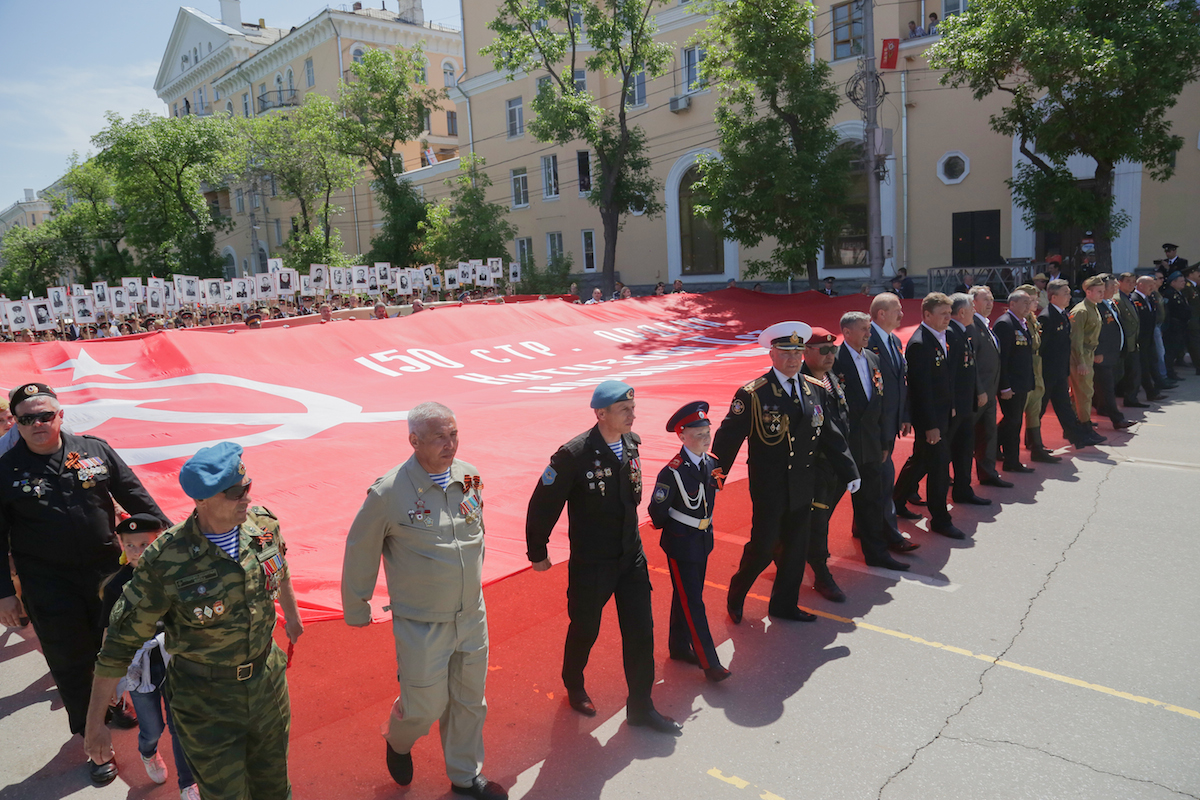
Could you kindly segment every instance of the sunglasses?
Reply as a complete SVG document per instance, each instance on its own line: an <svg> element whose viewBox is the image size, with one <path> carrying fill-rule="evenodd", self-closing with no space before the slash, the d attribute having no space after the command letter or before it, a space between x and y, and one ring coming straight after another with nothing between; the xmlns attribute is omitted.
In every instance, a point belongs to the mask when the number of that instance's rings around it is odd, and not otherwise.
<svg viewBox="0 0 1200 800"><path fill-rule="evenodd" d="M245 484L240 484L227 489L222 492L226 498L232 501L238 501L245 497L249 492L251 488L252 482L248 482Z"/></svg>
<svg viewBox="0 0 1200 800"><path fill-rule="evenodd" d="M838 349L838 345L825 345L816 348L817 352L822 355L828 355L836 353Z"/></svg>
<svg viewBox="0 0 1200 800"><path fill-rule="evenodd" d="M16 418L19 425L24 426L31 426L36 423L50 423L57 415L58 411L47 411L33 414L25 414L21 415Z"/></svg>

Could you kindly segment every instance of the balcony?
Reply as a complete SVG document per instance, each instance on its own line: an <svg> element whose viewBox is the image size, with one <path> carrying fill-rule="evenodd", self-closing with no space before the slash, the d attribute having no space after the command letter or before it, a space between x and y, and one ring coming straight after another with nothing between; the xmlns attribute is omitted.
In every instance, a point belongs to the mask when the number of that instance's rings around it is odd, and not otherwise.
<svg viewBox="0 0 1200 800"><path fill-rule="evenodd" d="M286 89L282 90L272 90L258 96L258 113L263 113L274 108L288 107L300 105L300 92L294 89Z"/></svg>

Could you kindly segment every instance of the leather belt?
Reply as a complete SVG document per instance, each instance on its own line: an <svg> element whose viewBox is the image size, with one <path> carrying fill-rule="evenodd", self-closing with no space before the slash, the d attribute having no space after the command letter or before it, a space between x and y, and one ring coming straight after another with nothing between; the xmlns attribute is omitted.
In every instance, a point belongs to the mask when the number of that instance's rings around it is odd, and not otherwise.
<svg viewBox="0 0 1200 800"><path fill-rule="evenodd" d="M270 644L260 655L246 663L235 666L211 666L198 663L179 656L173 656L171 660L179 670L188 674L213 680L227 680L244 681L250 679L255 673L260 672L263 668L272 648Z"/></svg>
<svg viewBox="0 0 1200 800"><path fill-rule="evenodd" d="M700 518L688 515L674 508L668 509L668 516L685 524L703 531L707 529L711 523L711 518Z"/></svg>

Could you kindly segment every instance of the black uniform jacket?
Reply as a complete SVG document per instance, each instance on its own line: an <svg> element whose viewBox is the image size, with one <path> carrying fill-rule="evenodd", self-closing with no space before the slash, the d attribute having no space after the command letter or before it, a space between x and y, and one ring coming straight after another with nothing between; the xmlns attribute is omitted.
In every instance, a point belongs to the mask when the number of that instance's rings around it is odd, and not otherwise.
<svg viewBox="0 0 1200 800"><path fill-rule="evenodd" d="M822 451L846 483L858 478L858 471L851 457L843 434L830 420L834 403L820 382L807 376L799 379L800 401L792 400L772 370L737 390L727 414L714 436L713 450L724 472L728 474L744 441L749 439L748 462L751 495L754 502L776 504L791 512L810 507L813 495L813 468L817 453Z"/></svg>
<svg viewBox="0 0 1200 800"><path fill-rule="evenodd" d="M883 406L881 410L881 425L884 437L888 439L890 448L899 435L901 426L909 422L908 396L906 379L907 373L907 362L903 354L903 345L894 333L889 334L896 356L896 360L887 349L878 329L873 325L867 348L878 357L880 369L883 379Z"/></svg>
<svg viewBox="0 0 1200 800"><path fill-rule="evenodd" d="M948 356L929 329L922 325L917 327L908 342L906 353L909 369L908 377L910 414L916 434L923 437L927 431L937 428L943 436L948 432L953 404L953 372Z"/></svg>
<svg viewBox="0 0 1200 800"><path fill-rule="evenodd" d="M1000 374L999 391L1010 389L1016 393L1027 393L1033 390L1035 386L1032 339L1030 333L1022 327L1009 311L993 323L992 329L999 343L1000 353Z"/></svg>
<svg viewBox="0 0 1200 800"><path fill-rule="evenodd" d="M971 331L965 327L960 329L957 322L952 320L947 330L947 341L950 360L954 375L954 407L956 414L960 416L973 413L976 409L978 394L982 393L979 381Z"/></svg>
<svg viewBox="0 0 1200 800"><path fill-rule="evenodd" d="M993 339L993 334L986 324L976 315L971 327L971 333L974 345L980 391L987 394L990 402L995 396L1000 388L999 383L999 352L997 344Z"/></svg>
<svg viewBox="0 0 1200 800"><path fill-rule="evenodd" d="M1157 306L1153 298L1142 295L1135 291L1130 296L1130 300L1138 316L1139 326L1139 342L1148 343L1153 347L1154 333L1157 322Z"/></svg>
<svg viewBox="0 0 1200 800"><path fill-rule="evenodd" d="M115 536L114 497L129 514L147 513L159 518L169 528L170 522L131 469L105 440L90 436L61 433L63 448L51 455L35 455L21 438L0 460L0 551L10 551L19 569L23 563L57 569L88 569L110 563L115 571L120 549ZM0 598L16 594L7 568L0 571Z"/></svg>
<svg viewBox="0 0 1200 800"><path fill-rule="evenodd" d="M882 416L887 390L879 358L867 348L862 353L867 360L869 376L872 383L872 397L868 400L852 355L846 344L840 346L832 371L842 385L847 403L848 426L847 439L850 452L856 464L861 468L865 465L878 465L882 463L884 453L891 449L894 436L889 437L885 435Z"/></svg>
<svg viewBox="0 0 1200 800"><path fill-rule="evenodd" d="M713 530L711 522L718 482L711 473L718 463L712 455L704 454L698 467L682 448L659 473L648 509L654 527L661 529L660 545L667 556L678 561L704 561L713 548ZM671 510L695 519L708 521L702 529L688 521L683 521L669 515Z"/></svg>
<svg viewBox="0 0 1200 800"><path fill-rule="evenodd" d="M547 558L547 542L565 504L568 508L570 559L574 562L593 562L614 561L630 564L642 554L642 543L638 533L637 510L642 494L642 478L638 446L641 437L633 433L623 435L623 456L618 460L596 426L560 447L541 476L529 502L526 525L527 553L531 562L539 562Z"/></svg>
<svg viewBox="0 0 1200 800"><path fill-rule="evenodd" d="M1039 351L1042 361L1042 371L1045 379L1066 378L1070 372L1071 338L1071 324L1068 312L1050 304L1037 315L1041 326L1041 342Z"/></svg>

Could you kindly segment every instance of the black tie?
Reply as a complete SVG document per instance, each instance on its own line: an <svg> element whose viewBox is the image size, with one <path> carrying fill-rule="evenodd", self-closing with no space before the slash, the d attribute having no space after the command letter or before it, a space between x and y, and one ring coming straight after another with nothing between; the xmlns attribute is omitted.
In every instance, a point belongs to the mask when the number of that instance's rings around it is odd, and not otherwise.
<svg viewBox="0 0 1200 800"><path fill-rule="evenodd" d="M797 402L799 401L798 392L797 379L793 377L789 379L789 391L791 396L793 400Z"/></svg>

